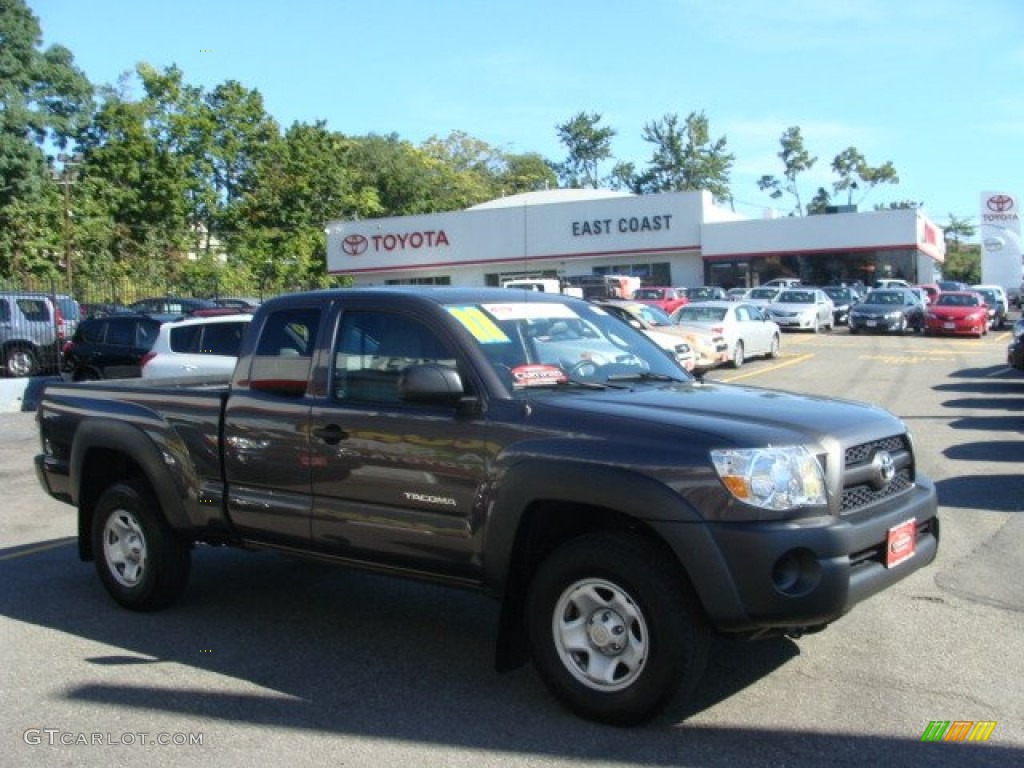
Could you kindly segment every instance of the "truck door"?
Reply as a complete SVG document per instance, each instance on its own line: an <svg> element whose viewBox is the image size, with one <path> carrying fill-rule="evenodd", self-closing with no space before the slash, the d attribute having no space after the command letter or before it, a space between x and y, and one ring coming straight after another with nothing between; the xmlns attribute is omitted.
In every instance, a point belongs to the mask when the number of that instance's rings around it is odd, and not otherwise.
<svg viewBox="0 0 1024 768"><path fill-rule="evenodd" d="M314 406L311 417L311 462L313 495L312 533L314 546L325 553L473 581L479 578L479 510L476 502L488 452L483 421L458 413L454 406L401 402L397 382L402 369L413 364L434 363L457 368L461 365L454 345L422 320L404 313L369 309L347 309L340 317L327 395Z"/></svg>
<svg viewBox="0 0 1024 768"><path fill-rule="evenodd" d="M312 367L323 310L318 304L307 306L288 306L268 314L259 329L251 329L260 334L246 374L238 372L225 410L223 442L224 470L227 486L227 511L232 524L245 538L255 541L309 547L311 496L310 492L309 417L312 399L309 393Z"/></svg>

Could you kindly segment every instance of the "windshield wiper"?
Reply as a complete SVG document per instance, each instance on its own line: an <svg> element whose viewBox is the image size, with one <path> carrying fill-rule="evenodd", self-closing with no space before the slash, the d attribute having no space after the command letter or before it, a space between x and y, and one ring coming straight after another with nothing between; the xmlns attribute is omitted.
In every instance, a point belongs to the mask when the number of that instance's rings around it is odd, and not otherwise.
<svg viewBox="0 0 1024 768"><path fill-rule="evenodd" d="M572 378L567 378L560 386L571 385L590 389L605 390L603 389L614 388L618 389L627 388L623 385L610 383L617 377L609 376L605 382L588 381Z"/></svg>
<svg viewBox="0 0 1024 768"><path fill-rule="evenodd" d="M608 377L608 382L631 381L655 381L664 382L668 381L680 383L686 383L689 379L681 379L667 374L657 373L647 371L645 372L615 374Z"/></svg>

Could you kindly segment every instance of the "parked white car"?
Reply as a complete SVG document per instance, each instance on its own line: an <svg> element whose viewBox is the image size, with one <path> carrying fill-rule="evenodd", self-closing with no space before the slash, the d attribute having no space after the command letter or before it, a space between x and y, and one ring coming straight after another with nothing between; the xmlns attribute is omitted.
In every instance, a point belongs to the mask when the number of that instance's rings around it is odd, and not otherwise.
<svg viewBox="0 0 1024 768"><path fill-rule="evenodd" d="M157 339L150 350L141 361L141 374L143 378L162 378L207 375L230 375L234 369L242 339L252 319L252 314L230 314L193 318L165 323L161 326Z"/></svg>
<svg viewBox="0 0 1024 768"><path fill-rule="evenodd" d="M727 346L726 359L735 368L741 367L747 358L762 355L774 359L779 353L781 336L779 326L769 318L761 308L743 301L737 302L719 300L689 304L678 309L671 315L673 322L686 329L702 329L723 337Z"/></svg>
<svg viewBox="0 0 1024 768"><path fill-rule="evenodd" d="M783 329L810 330L816 333L823 328L830 330L834 329L834 304L831 298L821 289L797 287L784 290L765 308L769 316Z"/></svg>

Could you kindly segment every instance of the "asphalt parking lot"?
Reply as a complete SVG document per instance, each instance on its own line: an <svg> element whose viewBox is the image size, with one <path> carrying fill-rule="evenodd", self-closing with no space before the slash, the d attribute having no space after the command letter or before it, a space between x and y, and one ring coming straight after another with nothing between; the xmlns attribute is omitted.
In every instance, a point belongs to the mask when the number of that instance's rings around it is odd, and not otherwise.
<svg viewBox="0 0 1024 768"><path fill-rule="evenodd" d="M225 766L290 763L354 766L707 766L1024 765L1024 506L1024 374L1005 368L1006 332L979 339L856 335L842 329L817 335L786 333L781 358L712 371L706 379L872 401L902 416L914 434L920 470L937 481L943 537L937 562L862 605L820 634L752 643L718 640L701 690L652 725L625 731L578 720L557 707L530 667L499 677L491 667L497 606L475 595L252 553L206 548L197 549L191 583L180 604L158 614L132 614L114 607L89 566L76 560L74 509L49 499L39 490L30 462L38 446L31 412L0 414L0 472L5 496L0 523L0 626L5 660L0 678L5 699L0 749L4 766L145 764ZM995 722L986 743L921 743L922 733L934 721Z"/></svg>

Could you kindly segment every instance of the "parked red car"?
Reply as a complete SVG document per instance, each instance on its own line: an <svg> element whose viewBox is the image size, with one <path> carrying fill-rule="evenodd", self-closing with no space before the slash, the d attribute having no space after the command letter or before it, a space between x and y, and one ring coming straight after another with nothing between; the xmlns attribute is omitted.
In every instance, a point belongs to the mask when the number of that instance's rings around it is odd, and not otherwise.
<svg viewBox="0 0 1024 768"><path fill-rule="evenodd" d="M633 294L633 300L659 307L665 312L669 314L679 307L688 303L688 299L685 294L673 287L651 286L644 286L635 290Z"/></svg>
<svg viewBox="0 0 1024 768"><path fill-rule="evenodd" d="M924 329L925 333L944 334L970 334L980 338L988 332L989 318L987 305L980 294L968 291L941 292L927 310Z"/></svg>

